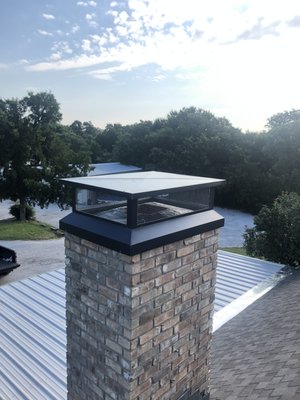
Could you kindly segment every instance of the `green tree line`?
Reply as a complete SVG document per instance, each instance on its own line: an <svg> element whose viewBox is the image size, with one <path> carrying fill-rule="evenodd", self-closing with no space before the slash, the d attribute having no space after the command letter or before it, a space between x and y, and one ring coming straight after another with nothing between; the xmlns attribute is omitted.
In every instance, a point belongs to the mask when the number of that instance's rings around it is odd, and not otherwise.
<svg viewBox="0 0 300 400"><path fill-rule="evenodd" d="M226 184L217 191L216 201L218 205L250 212L257 213L263 205L270 205L276 197L284 191L288 192L292 191L300 194L300 110L293 110L280 113L270 117L267 122L266 129L261 132L243 132L235 127L225 118L216 117L210 112L198 108L190 107L177 111L173 111L165 118L152 121L142 121L129 125L108 125L94 136L97 146L93 147L98 150L93 162L108 161L118 161L129 164L133 164L148 170L152 169L185 174L222 178L226 178Z"/></svg>
<svg viewBox="0 0 300 400"><path fill-rule="evenodd" d="M61 205L66 201L59 182L59 177L86 174L89 163L117 161L138 166L150 171L150 169L201 176L206 176L226 179L226 184L216 192L216 201L218 205L255 213L264 205L270 204L283 191L300 193L300 110L287 111L271 116L267 122L266 129L261 132L243 132L232 125L228 119L217 117L208 111L193 107L172 111L164 118L160 118L153 121L142 121L129 125L109 124L103 129L96 128L91 122L74 121L70 126L62 124L59 104L51 93L30 93L22 99L0 100L0 199L9 198L20 202L45 206L51 202L57 202Z"/></svg>

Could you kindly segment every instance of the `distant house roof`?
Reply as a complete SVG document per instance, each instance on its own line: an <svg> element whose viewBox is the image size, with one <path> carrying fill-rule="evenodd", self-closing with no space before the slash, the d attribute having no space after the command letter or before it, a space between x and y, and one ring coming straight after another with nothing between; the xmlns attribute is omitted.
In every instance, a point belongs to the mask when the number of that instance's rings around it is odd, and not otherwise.
<svg viewBox="0 0 300 400"><path fill-rule="evenodd" d="M108 174L112 174L126 172L130 172L139 171L142 169L140 168L135 166L129 165L125 165L118 162L109 162L111 163L107 163L89 164L92 169L88 174L90 176Z"/></svg>
<svg viewBox="0 0 300 400"><path fill-rule="evenodd" d="M0 289L0 321L0 399L39 400L67 400L66 377L66 331L65 308L65 279L64 268L3 286ZM252 292L250 298L254 299L253 293L264 283L268 281L283 266L230 253L219 251L218 260L214 324L219 314L240 298ZM271 288L275 281L268 282L267 288ZM264 293L267 289L263 290L259 293Z"/></svg>

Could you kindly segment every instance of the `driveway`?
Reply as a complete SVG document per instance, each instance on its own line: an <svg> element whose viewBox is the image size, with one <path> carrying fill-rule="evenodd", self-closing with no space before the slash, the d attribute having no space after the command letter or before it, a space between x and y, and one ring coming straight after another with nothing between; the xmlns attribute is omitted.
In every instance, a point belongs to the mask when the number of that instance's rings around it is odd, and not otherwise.
<svg viewBox="0 0 300 400"><path fill-rule="evenodd" d="M34 241L22 241L18 240L14 241L0 241L0 245L13 249L17 254L17 260L21 265L21 266L9 274L0 278L0 286L8 283L26 278L30 276L36 275L53 270L55 270L63 267L65 262L64 251L64 238L59 238L61 239Z"/></svg>
<svg viewBox="0 0 300 400"><path fill-rule="evenodd" d="M4 241L0 241L0 245L13 249L17 254L17 260L21 265L21 266L9 274L0 279L0 286L8 283L26 278L30 276L36 275L63 267L65 262L64 251L64 238L59 239L35 241L22 241L18 240ZM50 205L48 209L42 209L39 207L35 207L36 219L42 222L48 223L54 227L58 227L60 219L67 215L72 210L62 211L55 205ZM0 203L0 219L6 219L12 217L9 213L9 207L14 203L10 201L4 201Z"/></svg>
<svg viewBox="0 0 300 400"><path fill-rule="evenodd" d="M48 208L41 209L39 206L34 207L35 212L35 216L37 220L47 223L54 227L58 228L59 224L59 220L71 212L71 209L67 210L61 210L58 206L54 204L50 204ZM0 220L9 218L13 217L9 213L9 207L15 203L11 201L7 200L0 203Z"/></svg>

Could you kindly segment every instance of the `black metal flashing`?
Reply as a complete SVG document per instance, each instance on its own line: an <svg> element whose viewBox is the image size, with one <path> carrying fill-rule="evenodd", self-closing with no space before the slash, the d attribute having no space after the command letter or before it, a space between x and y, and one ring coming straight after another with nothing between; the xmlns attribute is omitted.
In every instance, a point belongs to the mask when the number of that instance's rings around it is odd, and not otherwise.
<svg viewBox="0 0 300 400"><path fill-rule="evenodd" d="M168 244L211 230L224 226L224 218L212 209L204 212L179 217L171 220L159 222L151 225L143 226L132 229L112 222L107 220L98 219L91 216L75 212L68 215L60 221L60 229L95 243L128 255L134 255L164 245Z"/></svg>

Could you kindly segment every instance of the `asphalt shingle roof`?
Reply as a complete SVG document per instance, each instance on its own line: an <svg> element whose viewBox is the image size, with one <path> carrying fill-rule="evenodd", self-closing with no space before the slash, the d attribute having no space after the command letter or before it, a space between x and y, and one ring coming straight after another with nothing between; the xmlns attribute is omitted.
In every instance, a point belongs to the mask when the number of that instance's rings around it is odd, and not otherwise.
<svg viewBox="0 0 300 400"><path fill-rule="evenodd" d="M213 336L212 351L211 384L211 400L300 400L300 269L281 282L273 289L219 329Z"/></svg>

